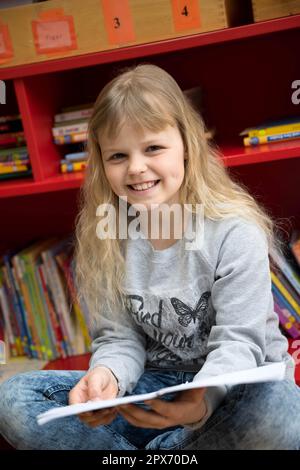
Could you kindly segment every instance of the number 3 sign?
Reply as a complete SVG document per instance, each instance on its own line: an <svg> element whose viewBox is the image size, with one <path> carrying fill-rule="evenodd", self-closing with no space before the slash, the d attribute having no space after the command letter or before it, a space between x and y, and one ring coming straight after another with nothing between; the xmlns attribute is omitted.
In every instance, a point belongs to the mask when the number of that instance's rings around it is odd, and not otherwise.
<svg viewBox="0 0 300 470"><path fill-rule="evenodd" d="M120 44L134 42L136 39L134 30L132 17L128 0L102 0L102 6L104 15L104 19L109 43L112 44L118 45Z"/></svg>

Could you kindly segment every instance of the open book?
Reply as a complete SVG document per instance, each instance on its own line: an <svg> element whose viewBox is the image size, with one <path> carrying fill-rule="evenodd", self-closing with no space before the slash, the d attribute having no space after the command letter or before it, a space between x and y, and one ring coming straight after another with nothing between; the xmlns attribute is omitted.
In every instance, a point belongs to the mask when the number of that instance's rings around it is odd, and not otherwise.
<svg viewBox="0 0 300 470"><path fill-rule="evenodd" d="M38 415L37 420L38 424L41 425L58 418L74 415L88 411L102 409L124 404L142 402L163 396L168 393L178 392L189 389L226 385L233 385L251 383L283 380L285 376L285 363L279 362L255 368L235 372L227 373L212 377L201 378L199 380L178 385L163 388L153 392L142 394L121 397L113 399L97 401L89 401L85 403L75 404L61 407L57 407Z"/></svg>

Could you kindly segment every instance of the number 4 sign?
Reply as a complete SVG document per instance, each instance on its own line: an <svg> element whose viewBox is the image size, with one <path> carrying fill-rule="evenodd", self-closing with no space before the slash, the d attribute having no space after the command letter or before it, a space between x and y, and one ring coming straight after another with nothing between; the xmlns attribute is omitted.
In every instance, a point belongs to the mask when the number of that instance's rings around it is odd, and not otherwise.
<svg viewBox="0 0 300 470"><path fill-rule="evenodd" d="M200 28L201 24L200 19L200 14L198 0L172 0L172 6L174 27L176 31L181 31Z"/></svg>

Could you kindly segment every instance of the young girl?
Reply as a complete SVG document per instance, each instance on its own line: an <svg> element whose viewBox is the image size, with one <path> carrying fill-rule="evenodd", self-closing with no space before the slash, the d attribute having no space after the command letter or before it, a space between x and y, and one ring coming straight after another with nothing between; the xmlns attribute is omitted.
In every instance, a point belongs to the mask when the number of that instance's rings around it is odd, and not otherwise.
<svg viewBox="0 0 300 470"><path fill-rule="evenodd" d="M300 422L290 417L300 415L300 392L294 382L294 362L287 352L287 340L281 335L273 305L268 253L275 248L273 222L241 185L230 178L219 156L207 141L202 119L172 77L159 67L146 64L127 69L104 87L95 104L89 127L88 140L89 162L83 189L82 204L76 227L76 277L80 299L86 303L93 318L92 327L94 337L90 367L86 373L77 371L42 371L19 374L4 382L0 388L0 432L14 447L24 449L300 449ZM287 363L285 381L190 390L156 399L141 405L127 405L52 421L42 427L37 426L36 415L57 406L152 391L163 387L229 372L256 367L279 361ZM189 218L180 225L181 237L173 235L179 223L172 220L170 237L163 236L163 218L157 209L174 205L183 209L190 204ZM118 223L125 213L119 213L120 200L128 211L127 225L138 207L145 223L160 230L157 238L143 225L139 236L123 237L124 225ZM111 216L108 237L101 230L99 216L104 206L114 208L115 222ZM196 220L200 243L189 247L191 228ZM203 209L203 217L198 217L197 207ZM153 216L158 214L161 218L155 223Z"/></svg>

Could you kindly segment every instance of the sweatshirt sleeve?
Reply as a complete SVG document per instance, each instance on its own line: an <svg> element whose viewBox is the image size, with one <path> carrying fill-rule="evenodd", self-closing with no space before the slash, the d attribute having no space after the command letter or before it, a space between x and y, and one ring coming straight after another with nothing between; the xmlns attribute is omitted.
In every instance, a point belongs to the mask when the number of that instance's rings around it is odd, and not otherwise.
<svg viewBox="0 0 300 470"><path fill-rule="evenodd" d="M220 247L214 282L212 287L211 298L216 315L215 325L211 329L207 345L208 352L205 363L199 372L195 375L194 380L230 372L257 367L263 364L265 359L265 342L268 313L272 303L271 279L269 264L267 239L261 229L253 224L245 222L246 223L235 224L227 233ZM207 407L207 413L202 420L188 427L197 428L203 426L209 417L224 399L230 387L208 387L205 396Z"/></svg>
<svg viewBox="0 0 300 470"><path fill-rule="evenodd" d="M146 340L143 331L134 322L129 316L127 312L115 319L108 318L102 314L97 323L97 328L94 329L91 349L92 351L92 356L90 361L89 370L93 369L98 366L104 366L110 369L118 380L119 389L118 396L121 397L127 392L131 392L135 386L139 378L143 374L146 358L146 350L145 352Z"/></svg>

